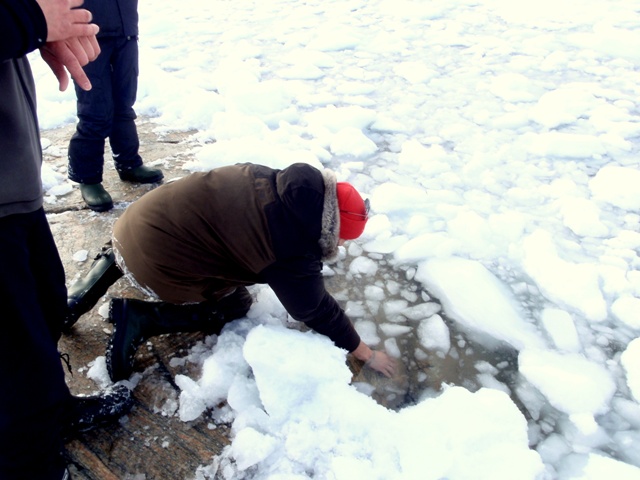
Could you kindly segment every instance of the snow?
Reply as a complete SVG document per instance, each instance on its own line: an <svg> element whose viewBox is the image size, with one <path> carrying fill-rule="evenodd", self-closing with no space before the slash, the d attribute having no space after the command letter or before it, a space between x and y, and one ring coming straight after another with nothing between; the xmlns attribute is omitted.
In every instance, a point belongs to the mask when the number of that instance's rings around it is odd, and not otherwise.
<svg viewBox="0 0 640 480"><path fill-rule="evenodd" d="M423 283L431 293L440 299L447 314L464 326L488 337L490 346L495 343L494 340L503 340L519 350L525 348L538 348L543 346L540 336L522 317L510 293L492 273L481 264L475 261L454 257L429 260L419 264L416 279Z"/></svg>
<svg viewBox="0 0 640 480"><path fill-rule="evenodd" d="M197 130L195 160L180 166L195 172L245 160L281 168L298 161L335 170L340 180L352 182L372 203L372 216L362 237L343 248L337 264L324 266L327 279L365 341L398 357L413 382L413 401L384 406L398 391L374 398L378 380L352 382L343 352L315 333L297 331L268 287L253 287L257 300L248 315L191 352L184 360L203 365L199 378L176 377L181 392L177 414L185 422L200 418L232 424L232 445L194 475L205 478L267 478L640 479L640 315L640 116L640 39L635 0L453 0L326 0L322 2L187 0L178 3L158 0L140 6L140 85L136 112L154 118L159 132ZM45 65L34 57L42 129L75 121L74 92L61 93ZM50 204L73 188L64 175L44 166L43 181ZM103 364L97 358L91 377L105 383Z"/></svg>
<svg viewBox="0 0 640 480"><path fill-rule="evenodd" d="M552 405L571 416L585 414L593 415L606 411L610 401L616 389L613 381L607 370L600 365L589 361L579 354L562 354L555 352L529 349L522 352L519 357L519 369L523 376L540 390Z"/></svg>
<svg viewBox="0 0 640 480"><path fill-rule="evenodd" d="M240 472L259 464L260 476L289 473L292 478L306 478L302 473L313 471L316 478L397 478L407 472L411 477L429 465L420 478L529 478L529 473L542 471L543 465L538 455L526 448L526 422L505 393L487 389L472 393L459 387L448 388L438 399L431 399L397 413L384 408L355 390L349 383L351 375L340 352L331 347L328 339L275 326L260 325L249 332L244 347L244 356L251 367L257 388L246 391L247 400L233 406L237 414L234 428L241 424L236 441L227 450ZM485 444L484 435L496 436L497 441ZM247 379L236 376L235 382L245 384ZM322 362L308 362L310 358L322 358ZM457 462L460 456L466 457L469 462ZM429 429L439 435L423 435ZM504 453L509 454L509 461L503 461Z"/></svg>
<svg viewBox="0 0 640 480"><path fill-rule="evenodd" d="M636 210L640 208L640 193L637 186L640 181L640 171L634 168L615 166L606 166L599 170L589 184L594 196L619 208Z"/></svg>
<svg viewBox="0 0 640 480"><path fill-rule="evenodd" d="M78 251L77 251L72 255L73 260L80 262L83 262L87 260L89 254L88 250L83 249Z"/></svg>
<svg viewBox="0 0 640 480"><path fill-rule="evenodd" d="M450 333L446 324L439 315L433 315L421 321L416 332L423 347L428 350L439 350L445 353L448 352L451 346L450 341Z"/></svg>
<svg viewBox="0 0 640 480"><path fill-rule="evenodd" d="M551 338L554 344L559 351L563 351L575 353L580 352L582 347L579 336L572 317L569 313L563 310L555 308L547 308L542 310L540 318L542 325Z"/></svg>
<svg viewBox="0 0 640 480"><path fill-rule="evenodd" d="M640 299L629 296L620 296L611 304L611 311L614 316L630 327L636 329L640 329Z"/></svg>
<svg viewBox="0 0 640 480"><path fill-rule="evenodd" d="M522 244L524 251L523 266L527 274L531 276L545 295L558 303L577 310L588 319L597 322L605 320L607 316L607 306L603 295L600 289L598 267L596 263L582 262L578 263L565 260L560 256L551 234L545 230L538 229L524 239Z"/></svg>
<svg viewBox="0 0 640 480"><path fill-rule="evenodd" d="M640 402L640 374L638 371L637 366L640 361L640 339L637 338L631 341L621 356L620 360L627 374L627 382L633 396L636 400Z"/></svg>

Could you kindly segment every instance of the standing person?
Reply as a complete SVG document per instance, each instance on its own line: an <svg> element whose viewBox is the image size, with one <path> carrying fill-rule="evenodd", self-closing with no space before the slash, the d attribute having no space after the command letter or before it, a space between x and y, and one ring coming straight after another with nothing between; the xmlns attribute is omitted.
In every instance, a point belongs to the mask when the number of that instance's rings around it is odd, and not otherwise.
<svg viewBox="0 0 640 480"><path fill-rule="evenodd" d="M0 285L0 323L4 331L0 336L0 379L3 385L0 397L0 479L5 480L56 480L68 478L66 466L60 455L64 440L78 432L118 418L130 408L132 399L129 390L123 387L97 397L72 397L66 384L57 346L66 310L66 294L64 270L43 209L43 195L40 175L42 159L36 106L35 85L26 53L38 48L58 79L62 91L68 84L67 69L84 88L91 87L80 66L95 58L100 51L95 36L98 29L91 21L91 13L79 7L83 0L0 0L0 86L2 93L0 104Z"/></svg>
<svg viewBox="0 0 640 480"><path fill-rule="evenodd" d="M77 109L78 121L77 128L69 143L68 155L69 165L68 175L71 180L79 183L82 197L91 210L100 212L110 210L113 206L112 198L102 185L105 147L105 139L109 139L113 159L120 178L124 181L146 184L160 182L163 178L162 170L145 167L139 152L139 139L135 123L136 115L133 106L136 100L138 81L138 23L137 0L86 0L84 5L93 15L93 21L101 28L97 36L102 54L96 60L85 67L85 72L94 87L88 91L76 84Z"/></svg>
<svg viewBox="0 0 640 480"><path fill-rule="evenodd" d="M130 205L114 225L113 248L105 250L86 277L70 288L69 304L73 313L69 325L94 305L112 283L124 272L146 293L160 301L146 302L130 299L112 299L109 316L115 327L106 354L108 372L114 382L131 376L136 348L147 338L164 333L188 331L219 331L225 323L246 314L253 300L245 285L262 283L270 286L291 316L317 332L328 336L337 346L346 350L375 370L389 376L394 373L395 362L383 351L374 351L362 342L347 315L325 288L321 262L337 257L338 245L361 236L368 218L368 205L352 185L337 181L334 173L304 164L294 164L282 170L251 164L239 164L190 175L149 192Z"/></svg>

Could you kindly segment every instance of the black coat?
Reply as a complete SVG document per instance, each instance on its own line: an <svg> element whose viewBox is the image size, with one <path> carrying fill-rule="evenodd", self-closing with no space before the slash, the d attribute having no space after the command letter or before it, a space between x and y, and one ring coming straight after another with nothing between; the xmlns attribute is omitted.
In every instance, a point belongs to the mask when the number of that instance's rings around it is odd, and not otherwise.
<svg viewBox="0 0 640 480"><path fill-rule="evenodd" d="M0 217L16 214L33 212L42 206L42 190L40 174L42 156L37 115L35 86L28 60L25 54L43 45L47 36L47 29L44 16L40 8L34 0L1 0L0 5L0 210Z"/></svg>
<svg viewBox="0 0 640 480"><path fill-rule="evenodd" d="M40 8L35 0L0 0L0 61L20 57L44 45L47 35L47 27L45 18Z"/></svg>
<svg viewBox="0 0 640 480"><path fill-rule="evenodd" d="M86 0L81 7L90 11L93 16L92 22L96 24L101 28L98 37L111 36L119 36L134 37L138 36L138 0Z"/></svg>

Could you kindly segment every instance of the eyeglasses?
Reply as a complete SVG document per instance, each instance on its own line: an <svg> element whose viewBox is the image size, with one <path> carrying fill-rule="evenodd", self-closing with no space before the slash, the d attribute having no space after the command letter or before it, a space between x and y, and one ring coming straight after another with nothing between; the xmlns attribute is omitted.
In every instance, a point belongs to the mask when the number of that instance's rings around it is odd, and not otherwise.
<svg viewBox="0 0 640 480"><path fill-rule="evenodd" d="M342 210L339 211L342 213L352 215L364 218L365 220L369 218L368 217L370 210L370 203L369 199L365 199L364 202L365 210L365 214L358 213Z"/></svg>

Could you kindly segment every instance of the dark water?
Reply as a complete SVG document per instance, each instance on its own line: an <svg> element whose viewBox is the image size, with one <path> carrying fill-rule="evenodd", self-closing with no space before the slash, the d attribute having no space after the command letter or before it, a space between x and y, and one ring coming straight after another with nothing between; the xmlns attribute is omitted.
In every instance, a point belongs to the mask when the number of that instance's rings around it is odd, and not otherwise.
<svg viewBox="0 0 640 480"><path fill-rule="evenodd" d="M395 378L389 379L352 361L351 367L354 372L354 382L384 406L396 410L416 403L424 398L437 395L445 385L461 386L472 392L496 380L512 390L518 380L517 351L505 344L496 343L496 347L489 349L473 340L456 322L447 317L438 300L430 295L419 282L413 280L411 272L392 267L385 258L376 259L377 271L372 275L350 273L349 264L354 258L348 257L329 267L337 273L326 278L327 289L345 306L347 301L357 302L360 308L351 319L357 325L360 320L371 320L377 325L376 332L381 341L372 348L383 349L386 341L395 339L394 350L388 353L399 355L399 369ZM428 305L427 312L437 312L448 328L451 346L447 352L427 348L421 343L417 330L421 319L416 319L414 315L403 315L403 311L410 312L412 307ZM364 289L373 285L384 290L384 299L380 301L367 299ZM382 327L386 324L408 328L408 332L393 336L387 336ZM385 309L388 304L397 304L399 308Z"/></svg>
<svg viewBox="0 0 640 480"><path fill-rule="evenodd" d="M395 267L383 256L368 254L375 262L375 273L351 274L349 265L356 257L348 256L330 267L336 274L326 277L327 288L345 307L348 301L356 302L355 314L350 315L357 328L360 321L373 321L380 343L371 346L376 349L384 348L385 341L392 340L393 351L399 358L399 371L392 380L362 366L357 360L350 360L354 384L382 405L393 410L398 410L439 394L446 385L463 387L472 392L484 387L496 388L507 393L528 421L530 446L544 450L557 450L559 437L564 439L562 448L572 449L577 438L577 448L582 448L580 436L574 432L565 414L555 409L518 371L518 351L503 342L478 342L477 332L466 332L463 325L447 317L439 302L418 282L412 279L416 270ZM618 379L619 392L612 402L612 410L595 418L603 431L593 445L586 439L590 450L640 467L640 410L628 394L620 395L620 390L625 391L624 379ZM425 306L426 313L439 315L448 328L450 347L446 352L424 346L419 338L418 329L421 319L413 315L403 315L418 305ZM529 311L538 308L539 296L516 295L518 301ZM407 327L407 331L393 337L385 336L384 324ZM384 292L380 301L368 299L365 290L373 284ZM616 349L614 329L610 348ZM545 446L545 441L553 436L552 441ZM384 308L393 304L397 308Z"/></svg>

